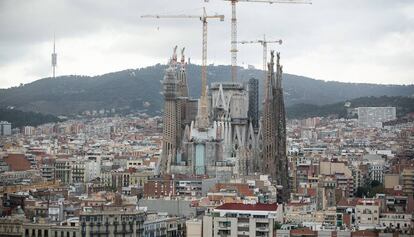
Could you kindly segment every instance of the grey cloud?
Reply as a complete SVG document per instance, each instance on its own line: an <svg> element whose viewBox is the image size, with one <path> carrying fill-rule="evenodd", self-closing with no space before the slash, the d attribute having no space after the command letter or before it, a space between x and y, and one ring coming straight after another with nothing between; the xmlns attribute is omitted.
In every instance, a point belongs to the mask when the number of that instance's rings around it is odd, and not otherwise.
<svg viewBox="0 0 414 237"><path fill-rule="evenodd" d="M118 54L137 54L155 58L168 58L171 46L177 44L186 46L188 50L187 56L199 60L201 53L201 23L196 20L172 20L140 19L141 14L164 14L171 13L200 14L203 0L180 0L176 1L160 0L145 1L141 0L106 0L38 0L5 0L0 3L0 68L16 68L7 65L18 64L20 60L27 62L27 52L33 51L38 44L50 43L55 32L59 44L77 39L81 43L83 39L109 42L106 47L96 48L96 52L104 57L114 52ZM388 45L379 45L375 44L392 34L401 33L403 38L414 32L414 18L410 17L414 5L412 1L366 0L313 0L313 5L264 4L238 3L238 34L240 40L258 39L265 33L269 38L282 38L284 42L282 46L271 46L282 51L285 61L303 58L310 54L321 59L326 59L339 65L355 63L355 55L350 55L361 50L370 51L367 55L375 55L375 50L391 50ZM211 0L206 6L209 13L215 12L226 15L226 22L209 22L208 54L210 63L230 63L230 3L219 0ZM261 65L261 50L260 46L239 46L239 63ZM393 57L399 65L405 65L413 59L399 50ZM386 60L381 53L377 63L382 66ZM335 79L336 75L329 75L329 79ZM80 61L83 52L78 52ZM43 52L43 56L51 52ZM317 72L313 75L322 75ZM66 54L60 51L60 55Z"/></svg>

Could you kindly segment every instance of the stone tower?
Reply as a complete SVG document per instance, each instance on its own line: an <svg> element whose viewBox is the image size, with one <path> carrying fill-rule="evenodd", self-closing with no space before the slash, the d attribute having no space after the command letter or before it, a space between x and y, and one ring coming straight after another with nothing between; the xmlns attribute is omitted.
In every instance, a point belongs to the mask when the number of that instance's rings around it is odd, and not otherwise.
<svg viewBox="0 0 414 237"><path fill-rule="evenodd" d="M268 65L268 75L265 84L264 103L263 107L262 124L261 130L263 143L261 169L262 173L269 174L275 184L282 186L279 196L282 201L287 201L289 197L289 186L288 165L286 153L286 131L285 112L283 94L281 83L282 79L282 67L280 64L280 53L277 54L276 73L274 71L274 53L272 50L270 63Z"/></svg>
<svg viewBox="0 0 414 237"><path fill-rule="evenodd" d="M258 92L259 83L258 79L254 78L250 78L248 84L249 103L248 114L249 120L250 120L252 124L254 129L258 129L259 125L259 90Z"/></svg>
<svg viewBox="0 0 414 237"><path fill-rule="evenodd" d="M171 163L175 161L177 152L178 142L180 131L179 127L181 123L180 107L177 99L179 94L178 89L179 84L178 83L177 76L175 68L177 63L176 50L175 46L173 56L167 68L162 82L163 86L164 103L163 126L163 134L162 151L161 158L159 164L159 174L169 174L170 172Z"/></svg>

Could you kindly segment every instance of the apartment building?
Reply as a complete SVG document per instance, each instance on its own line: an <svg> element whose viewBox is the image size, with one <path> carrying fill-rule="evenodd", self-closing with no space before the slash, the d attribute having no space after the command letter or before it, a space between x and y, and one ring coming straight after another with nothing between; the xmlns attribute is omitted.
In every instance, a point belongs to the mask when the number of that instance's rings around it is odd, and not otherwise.
<svg viewBox="0 0 414 237"><path fill-rule="evenodd" d="M256 236L263 237L270 237L275 235L275 229L276 231L275 222L279 218L278 211L278 204L264 204L260 203L256 204L230 203L226 203L213 209L203 217L203 237L219 237L223 236L236 237L252 237Z"/></svg>

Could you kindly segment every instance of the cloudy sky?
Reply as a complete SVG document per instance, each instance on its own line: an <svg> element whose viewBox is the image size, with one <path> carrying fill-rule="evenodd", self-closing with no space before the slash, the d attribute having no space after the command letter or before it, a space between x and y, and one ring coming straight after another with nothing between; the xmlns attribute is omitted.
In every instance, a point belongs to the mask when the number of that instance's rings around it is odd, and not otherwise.
<svg viewBox="0 0 414 237"><path fill-rule="evenodd" d="M119 70L142 67L167 62L174 45L185 46L187 56L191 58L192 63L200 63L201 49L201 24L198 20L180 19L143 19L139 17L144 14L181 14L198 15L202 13L202 6L206 7L208 13L217 13L226 15L225 22L210 19L208 41L208 62L215 64L230 64L230 20L231 10L229 2L218 0L209 0L208 4L201 0L11 0L0 0L0 88L7 88L51 76L51 53L53 46L53 37L55 33L58 57L57 75L79 74L84 75L97 75ZM238 3L238 40L253 40L261 38L264 33L268 39L283 39L283 45L272 45L271 48L281 52L285 72L320 79L347 82L363 82L389 84L414 84L414 1L408 0L313 0L313 5L246 3ZM240 45L238 59L240 66L254 65L261 69L262 61L262 48L258 45Z"/></svg>

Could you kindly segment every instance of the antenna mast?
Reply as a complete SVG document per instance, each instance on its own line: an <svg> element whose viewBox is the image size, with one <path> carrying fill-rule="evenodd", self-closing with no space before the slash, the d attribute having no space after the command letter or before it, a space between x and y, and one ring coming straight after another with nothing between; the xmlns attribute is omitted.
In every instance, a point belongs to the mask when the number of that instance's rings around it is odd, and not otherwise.
<svg viewBox="0 0 414 237"><path fill-rule="evenodd" d="M52 66L53 74L53 78L55 78L55 71L57 64L57 55L55 49L55 36L54 34L53 48L53 52L51 56L52 58Z"/></svg>

